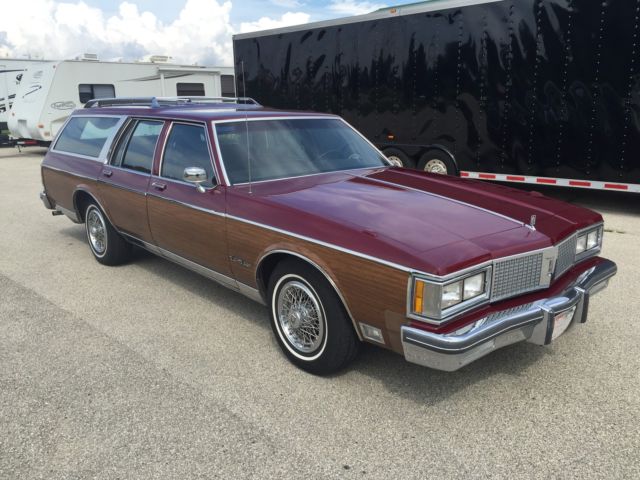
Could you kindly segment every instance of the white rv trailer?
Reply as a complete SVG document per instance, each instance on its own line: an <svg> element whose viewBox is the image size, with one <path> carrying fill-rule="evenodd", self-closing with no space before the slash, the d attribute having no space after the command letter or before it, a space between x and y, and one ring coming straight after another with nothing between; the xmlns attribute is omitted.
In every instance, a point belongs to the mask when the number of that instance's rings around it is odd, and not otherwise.
<svg viewBox="0 0 640 480"><path fill-rule="evenodd" d="M0 134L9 129L7 125L10 108L12 105L22 77L26 69L44 63L40 60L22 59L0 58Z"/></svg>
<svg viewBox="0 0 640 480"><path fill-rule="evenodd" d="M211 67L176 65L163 62L166 57L151 57L156 61L131 63L119 62L106 62L91 60L69 60L38 65L24 73L9 116L8 125L13 138L31 139L43 144L49 144L72 111L83 106L87 101L97 98L155 96L235 96L233 76L233 67Z"/></svg>

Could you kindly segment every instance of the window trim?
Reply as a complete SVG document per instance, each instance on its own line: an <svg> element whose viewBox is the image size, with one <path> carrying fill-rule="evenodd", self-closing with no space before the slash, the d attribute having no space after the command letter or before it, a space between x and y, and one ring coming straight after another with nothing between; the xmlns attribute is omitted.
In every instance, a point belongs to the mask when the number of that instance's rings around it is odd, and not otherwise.
<svg viewBox="0 0 640 480"><path fill-rule="evenodd" d="M211 121L214 140L216 149L217 157L220 163L224 178L227 186L241 186L250 184L256 184L266 182L270 182L288 179L297 178L358 170L368 170L388 167L393 166L379 148L378 148L359 131L340 116L329 114L317 114L315 115L292 115L280 116L237 118ZM216 125L220 124L259 121L298 120L308 120L310 119L329 119L338 120L342 122L350 128L375 150L381 155L381 158L388 164L377 167L361 167L353 169L325 172L318 172L310 174L247 182L231 183L228 177L224 160L222 156L217 133Z"/></svg>
<svg viewBox="0 0 640 480"><path fill-rule="evenodd" d="M177 180L172 178L166 177L162 175L162 169L166 152L167 143L171 133L175 124L179 124L199 127L203 128L207 144L210 162L214 176L214 185L210 188L215 188L221 184L219 178L220 176L215 164L212 146L210 141L206 122L199 122L195 121L193 122L181 120L170 120L170 124L167 129L164 137L157 174L158 175L151 175L156 178L160 178L164 180L186 185L192 186L195 184L181 180Z"/></svg>
<svg viewBox="0 0 640 480"><path fill-rule="evenodd" d="M119 115L97 114L79 114L75 115L70 115L60 129L55 139L50 151L57 154L66 155L98 162L105 164L109 161L108 153L115 137L120 131L124 122L128 119L126 116ZM57 144L61 134L72 120L79 117L98 118L117 118L120 120L115 124L114 131L107 138L98 156L96 157L65 151L57 149Z"/></svg>
<svg viewBox="0 0 640 480"><path fill-rule="evenodd" d="M151 176L153 173L153 169L158 148L160 144L160 138L168 120L162 118L148 117L135 117L131 116L126 118L127 121L122 125L118 131L118 135L114 138L107 154L107 157L104 163L110 167L119 169L123 171L131 172L143 175ZM130 168L122 167L122 165L114 165L113 162L115 153L128 129L131 124L140 121L149 121L162 123L161 130L155 145L152 160L150 171L148 173L134 170ZM136 127L134 126L129 139L130 140Z"/></svg>

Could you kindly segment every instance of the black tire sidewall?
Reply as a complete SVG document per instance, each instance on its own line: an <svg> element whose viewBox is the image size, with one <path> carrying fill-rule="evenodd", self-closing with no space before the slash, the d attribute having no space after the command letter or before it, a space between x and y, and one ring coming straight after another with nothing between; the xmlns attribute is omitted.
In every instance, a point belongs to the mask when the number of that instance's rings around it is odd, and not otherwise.
<svg viewBox="0 0 640 480"><path fill-rule="evenodd" d="M429 161L436 159L442 161L446 165L447 171L447 175L459 175L458 169L455 163L452 159L447 153L442 150L436 149L430 149L423 154L420 158L418 165L418 170L423 171Z"/></svg>

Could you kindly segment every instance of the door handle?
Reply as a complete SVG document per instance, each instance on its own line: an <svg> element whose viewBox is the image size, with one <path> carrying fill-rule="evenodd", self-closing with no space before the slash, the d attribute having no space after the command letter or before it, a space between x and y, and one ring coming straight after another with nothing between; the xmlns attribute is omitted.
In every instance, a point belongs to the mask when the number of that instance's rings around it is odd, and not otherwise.
<svg viewBox="0 0 640 480"><path fill-rule="evenodd" d="M111 177L113 174L114 173L110 170L104 170L103 173L104 176L107 177Z"/></svg>
<svg viewBox="0 0 640 480"><path fill-rule="evenodd" d="M164 191L165 190L167 186L165 183L157 182L152 182L152 187L160 191Z"/></svg>

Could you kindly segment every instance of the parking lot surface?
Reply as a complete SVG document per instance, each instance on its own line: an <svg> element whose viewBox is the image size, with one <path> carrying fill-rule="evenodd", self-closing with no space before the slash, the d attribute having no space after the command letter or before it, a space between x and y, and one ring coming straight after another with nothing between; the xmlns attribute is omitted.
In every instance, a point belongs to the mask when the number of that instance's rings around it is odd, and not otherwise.
<svg viewBox="0 0 640 480"><path fill-rule="evenodd" d="M524 343L508 347L452 374L408 364L400 356L367 346L352 367L340 375L324 379L304 373L287 362L272 336L265 308L174 264L139 250L133 263L115 268L101 266L91 256L82 227L46 211L38 198L42 149L23 150L0 149L0 455L0 479L139 478L143 479L238 478L640 478L640 293L640 197L588 191L543 191L602 211L606 222L604 255L618 263L619 272L609 287L592 302L589 323L574 328L547 349Z"/></svg>

